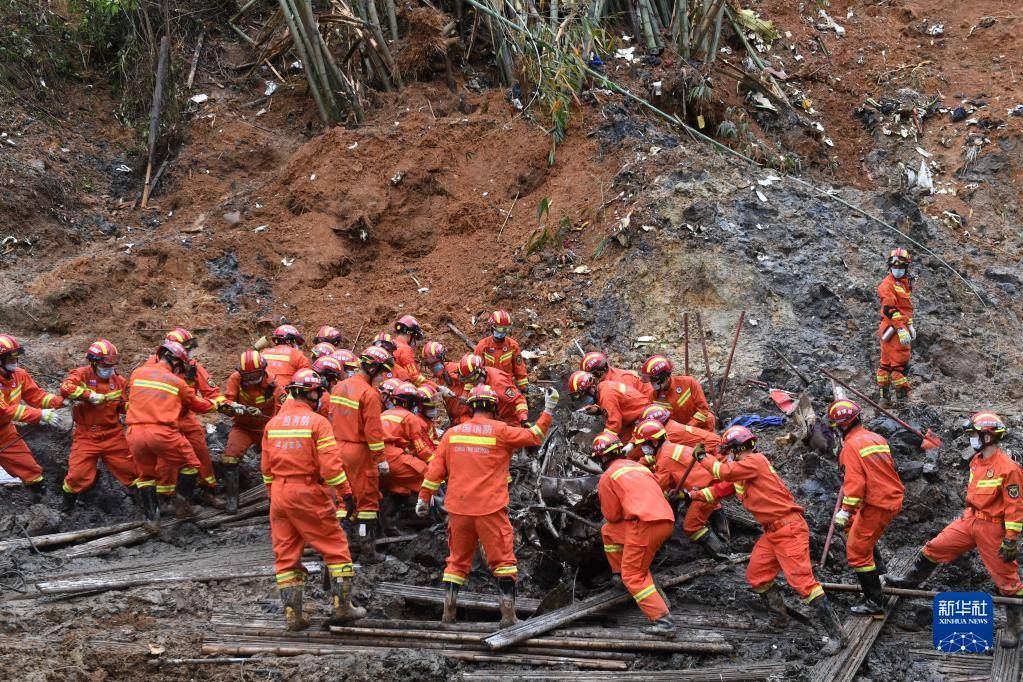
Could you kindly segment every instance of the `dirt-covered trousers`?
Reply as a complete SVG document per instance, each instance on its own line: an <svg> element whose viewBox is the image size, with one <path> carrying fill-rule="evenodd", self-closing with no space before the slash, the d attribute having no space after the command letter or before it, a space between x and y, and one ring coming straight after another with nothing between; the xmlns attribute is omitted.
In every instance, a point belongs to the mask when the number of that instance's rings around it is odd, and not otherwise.
<svg viewBox="0 0 1023 682"><path fill-rule="evenodd" d="M75 428L68 461L68 472L63 483L63 491L70 493L79 493L91 487L96 479L98 462L102 460L112 475L123 485L133 486L138 474L123 429L119 427L95 430L80 426Z"/></svg>
<svg viewBox="0 0 1023 682"><path fill-rule="evenodd" d="M356 504L356 521L372 521L377 519L381 500L379 472L371 451L365 443L338 441L343 462Z"/></svg>
<svg viewBox="0 0 1023 682"><path fill-rule="evenodd" d="M250 429L235 424L229 432L224 452L221 461L225 464L238 464L242 459L252 445L260 446L264 432L260 429Z"/></svg>
<svg viewBox="0 0 1023 682"><path fill-rule="evenodd" d="M302 554L307 543L320 553L332 578L353 576L354 572L347 537L337 521L335 504L324 486L313 476L275 476L269 488L271 538L275 561L276 582L280 588L305 582L306 570L302 563Z"/></svg>
<svg viewBox="0 0 1023 682"><path fill-rule="evenodd" d="M874 548L886 528L898 514L900 509L888 510L864 503L856 511L849 526L846 542L847 563L854 572L863 572L875 570Z"/></svg>
<svg viewBox="0 0 1023 682"><path fill-rule="evenodd" d="M708 521L713 512L721 507L719 502L710 503L704 502L694 499L688 506L683 522L683 530L691 540L696 541L700 539L709 532Z"/></svg>
<svg viewBox="0 0 1023 682"><path fill-rule="evenodd" d="M443 581L462 585L468 577L477 545L481 543L488 564L495 578L507 577L517 579L517 563L514 553L514 534L506 508L489 514L476 516L448 513L448 534L449 554L443 576Z"/></svg>
<svg viewBox="0 0 1023 682"><path fill-rule="evenodd" d="M607 522L601 528L605 554L613 573L620 574L624 585L648 619L654 621L667 614L669 610L663 598L656 588L650 567L656 553L661 546L672 534L674 523L669 520L647 522L634 519L612 523Z"/></svg>
<svg viewBox="0 0 1023 682"><path fill-rule="evenodd" d="M198 473L199 462L190 444L176 427L159 424L133 424L128 427L126 436L131 455L138 472L138 488L156 485L158 467L166 467L175 472L175 477L178 473L189 474Z"/></svg>
<svg viewBox="0 0 1023 682"><path fill-rule="evenodd" d="M783 573L789 585L798 593L805 603L809 603L824 594L822 587L814 576L809 551L809 531L803 514L791 514L765 526L763 535L757 540L751 554L746 573L747 581L755 592L764 593L772 587L779 572Z"/></svg>
<svg viewBox="0 0 1023 682"><path fill-rule="evenodd" d="M909 385L906 374L911 355L911 347L902 345L899 340L898 334L893 333L889 339L880 341L880 363L876 375L877 385L882 386L890 385L897 388L908 389Z"/></svg>
<svg viewBox="0 0 1023 682"><path fill-rule="evenodd" d="M213 488L217 485L213 463L207 446L205 430L194 413L190 413L178 421L178 428L190 445L199 463L199 485L204 487ZM160 466L158 467L157 492L163 495L173 495L175 491L178 471L172 467Z"/></svg>
<svg viewBox="0 0 1023 682"><path fill-rule="evenodd" d="M1019 595L1023 594L1023 585L1020 581L1017 561L1007 562L997 553L1005 533L1002 518L979 514L968 510L964 516L951 522L934 538L924 545L923 555L935 563L945 563L953 561L966 552L976 548L984 565L1000 593L1007 596Z"/></svg>
<svg viewBox="0 0 1023 682"><path fill-rule="evenodd" d="M11 475L19 478L26 484L37 483L43 479L43 471L41 466L37 463L28 447L12 423L0 429L0 466Z"/></svg>

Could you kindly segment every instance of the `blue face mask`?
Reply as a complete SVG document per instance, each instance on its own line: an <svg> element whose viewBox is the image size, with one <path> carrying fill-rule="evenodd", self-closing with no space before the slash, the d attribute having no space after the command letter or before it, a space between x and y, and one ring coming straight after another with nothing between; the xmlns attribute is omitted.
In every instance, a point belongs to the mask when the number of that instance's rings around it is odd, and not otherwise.
<svg viewBox="0 0 1023 682"><path fill-rule="evenodd" d="M493 338L496 340L502 340L507 336L507 332L502 332L494 331L493 334Z"/></svg>
<svg viewBox="0 0 1023 682"><path fill-rule="evenodd" d="M114 367L107 367L99 366L96 370L97 376L102 379L109 379L114 375L116 371Z"/></svg>
<svg viewBox="0 0 1023 682"><path fill-rule="evenodd" d="M891 272L893 276L897 279L901 279L905 277L906 273L906 268L892 268Z"/></svg>
<svg viewBox="0 0 1023 682"><path fill-rule="evenodd" d="M437 362L432 365L431 370L436 377L442 374L444 369L444 362Z"/></svg>
<svg viewBox="0 0 1023 682"><path fill-rule="evenodd" d="M353 376L357 373L357 370L346 370L346 374L349 378Z"/></svg>
<svg viewBox="0 0 1023 682"><path fill-rule="evenodd" d="M581 397L580 401L580 405L585 407L594 404L596 400L595 396L588 394L586 394Z"/></svg>

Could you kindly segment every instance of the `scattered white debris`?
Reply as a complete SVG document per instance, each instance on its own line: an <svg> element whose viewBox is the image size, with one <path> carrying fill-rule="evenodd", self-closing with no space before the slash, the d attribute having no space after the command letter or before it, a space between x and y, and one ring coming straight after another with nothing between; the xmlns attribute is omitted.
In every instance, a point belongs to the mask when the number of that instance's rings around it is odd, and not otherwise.
<svg viewBox="0 0 1023 682"><path fill-rule="evenodd" d="M396 186L401 183L404 176L404 171L397 171L390 179L391 184Z"/></svg>
<svg viewBox="0 0 1023 682"><path fill-rule="evenodd" d="M934 193L934 186L930 170L925 160L921 159L920 169L918 170L916 180L916 186L932 194Z"/></svg>
<svg viewBox="0 0 1023 682"><path fill-rule="evenodd" d="M315 181L317 176L316 175L315 173L314 173L310 175L310 181Z"/></svg>
<svg viewBox="0 0 1023 682"><path fill-rule="evenodd" d="M295 258L283 258L280 263L286 267L291 267L295 261Z"/></svg>
<svg viewBox="0 0 1023 682"><path fill-rule="evenodd" d="M279 85L276 81L268 80L264 82L266 83L266 87L264 92L264 96L269 97L273 95L279 87Z"/></svg>
<svg viewBox="0 0 1023 682"><path fill-rule="evenodd" d="M590 274L591 272L590 268L585 265L580 265L572 270L573 274Z"/></svg>
<svg viewBox="0 0 1023 682"><path fill-rule="evenodd" d="M845 36L845 28L840 25L831 17L828 14L825 10L820 9L818 13L824 22L818 24L818 29L823 30L833 30L839 38Z"/></svg>
<svg viewBox="0 0 1023 682"><path fill-rule="evenodd" d="M114 169L116 172L127 173L131 173L132 171L130 167L125 164L121 164Z"/></svg>
<svg viewBox="0 0 1023 682"><path fill-rule="evenodd" d="M925 158L930 158L931 154L922 148L918 146L915 148L918 153Z"/></svg>
<svg viewBox="0 0 1023 682"><path fill-rule="evenodd" d="M656 226L646 224L642 225L641 224L641 229L646 232L652 231L656 230Z"/></svg>
<svg viewBox="0 0 1023 682"><path fill-rule="evenodd" d="M633 46L631 47L618 49L615 54L616 58L621 59L628 62L632 62L636 61L635 51L637 47Z"/></svg>
<svg viewBox="0 0 1023 682"><path fill-rule="evenodd" d="M191 102L198 104L202 104L209 100L209 95L200 93L189 98Z"/></svg>
<svg viewBox="0 0 1023 682"><path fill-rule="evenodd" d="M765 194L761 191L759 189L755 190L755 192L760 201L767 203L767 198Z"/></svg>
<svg viewBox="0 0 1023 682"><path fill-rule="evenodd" d="M935 37L944 35L945 30L943 24L935 24L928 27L925 31L926 34L930 35Z"/></svg>
<svg viewBox="0 0 1023 682"><path fill-rule="evenodd" d="M268 225L262 225L253 229L254 234L255 233L262 233L267 231L268 229Z"/></svg>
<svg viewBox="0 0 1023 682"><path fill-rule="evenodd" d="M757 184L765 187L770 186L781 180L781 178L773 174L770 174L765 178L757 180Z"/></svg>
<svg viewBox="0 0 1023 682"><path fill-rule="evenodd" d="M355 150L359 146L358 142L353 142L352 144L347 146L347 150L351 151Z"/></svg>
<svg viewBox="0 0 1023 682"><path fill-rule="evenodd" d="M832 139L828 137L823 137L823 141L826 145L830 147L835 147L834 143Z"/></svg>

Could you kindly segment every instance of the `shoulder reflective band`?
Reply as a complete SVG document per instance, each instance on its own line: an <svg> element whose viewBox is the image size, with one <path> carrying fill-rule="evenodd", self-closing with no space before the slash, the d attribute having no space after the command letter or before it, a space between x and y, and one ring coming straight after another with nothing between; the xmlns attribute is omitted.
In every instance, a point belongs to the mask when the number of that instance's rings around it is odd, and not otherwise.
<svg viewBox="0 0 1023 682"><path fill-rule="evenodd" d="M680 459L684 451L684 447L680 445L676 445L673 451L671 456L672 460L678 462Z"/></svg>
<svg viewBox="0 0 1023 682"><path fill-rule="evenodd" d="M431 491L435 491L439 489L442 483L443 482L435 482L425 479L422 484L422 488Z"/></svg>
<svg viewBox="0 0 1023 682"><path fill-rule="evenodd" d="M337 446L337 441L333 436L329 436L321 438L316 441L316 446L317 450L320 450L328 448Z"/></svg>
<svg viewBox="0 0 1023 682"><path fill-rule="evenodd" d="M676 402L676 406L680 407L684 406L686 402L690 399L691 395L691 389L686 389L679 397Z"/></svg>
<svg viewBox="0 0 1023 682"><path fill-rule="evenodd" d="M626 466L616 470L611 475L612 480L616 480L620 477L627 473L632 472L645 472L649 473L649 470L647 468L640 466Z"/></svg>
<svg viewBox="0 0 1023 682"><path fill-rule="evenodd" d="M499 362L502 363L510 361L513 357L515 352L511 351L499 357Z"/></svg>
<svg viewBox="0 0 1023 682"><path fill-rule="evenodd" d="M385 421L393 423L400 424L403 422L404 417L400 415L390 414L386 414L381 417L382 421Z"/></svg>
<svg viewBox="0 0 1023 682"><path fill-rule="evenodd" d="M286 362L290 361L291 357L287 355L264 353L263 352L262 357L267 360Z"/></svg>
<svg viewBox="0 0 1023 682"><path fill-rule="evenodd" d="M859 455L862 457L867 457L876 454L890 454L890 450L889 445L879 444L866 447L859 450Z"/></svg>
<svg viewBox="0 0 1023 682"><path fill-rule="evenodd" d="M984 479L979 480L977 483L977 488L994 488L1002 486L1003 478L999 476L998 478Z"/></svg>
<svg viewBox="0 0 1023 682"><path fill-rule="evenodd" d="M477 436L457 434L453 434L450 439L449 442L453 444L462 444L486 446L495 447L497 442L496 437Z"/></svg>

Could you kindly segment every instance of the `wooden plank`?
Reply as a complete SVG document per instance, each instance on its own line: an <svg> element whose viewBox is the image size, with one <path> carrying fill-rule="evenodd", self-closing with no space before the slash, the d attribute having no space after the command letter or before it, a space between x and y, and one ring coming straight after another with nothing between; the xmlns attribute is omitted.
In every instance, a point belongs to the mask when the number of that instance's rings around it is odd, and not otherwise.
<svg viewBox="0 0 1023 682"><path fill-rule="evenodd" d="M439 605L443 604L445 592L443 588L407 585L399 583L384 582L379 584L374 591L375 595L382 596L400 597L413 602ZM458 596L458 603L459 607L491 611L499 611L498 595L466 592L460 592ZM521 614L529 615L535 611L539 604L539 599L519 598L516 601L516 611Z"/></svg>
<svg viewBox="0 0 1023 682"><path fill-rule="evenodd" d="M1010 648L1005 648L996 644L990 675L992 682L1020 682L1020 647ZM1004 632L1004 628L999 628L996 641L1000 641Z"/></svg>
<svg viewBox="0 0 1023 682"><path fill-rule="evenodd" d="M40 548L103 537L116 533L139 527L142 522L137 521L112 525L44 535L13 539L0 542L0 552L33 547Z"/></svg>
<svg viewBox="0 0 1023 682"><path fill-rule="evenodd" d="M647 670L627 672L613 672L597 673L580 671L576 672L550 672L530 670L479 670L462 673L457 679L467 682L493 682L497 680L532 682L572 682L583 681L606 682L674 682L745 681L781 679L788 679L796 666L785 663L753 663L751 664L706 667L678 670Z"/></svg>

